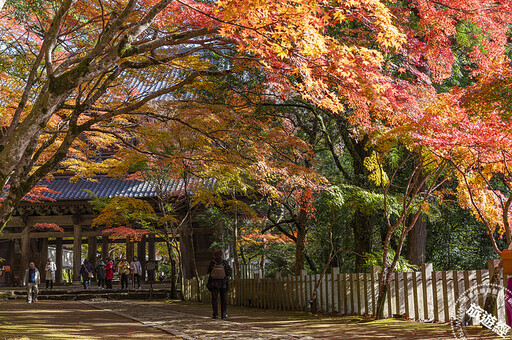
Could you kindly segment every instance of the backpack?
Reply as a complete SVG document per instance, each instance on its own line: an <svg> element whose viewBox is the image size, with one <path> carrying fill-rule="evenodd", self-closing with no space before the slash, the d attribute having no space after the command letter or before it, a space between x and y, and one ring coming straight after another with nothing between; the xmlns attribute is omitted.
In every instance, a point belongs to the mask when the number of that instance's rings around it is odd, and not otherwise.
<svg viewBox="0 0 512 340"><path fill-rule="evenodd" d="M223 261L219 264L215 263L215 264L210 274L211 278L214 279L224 279L226 276L224 265Z"/></svg>

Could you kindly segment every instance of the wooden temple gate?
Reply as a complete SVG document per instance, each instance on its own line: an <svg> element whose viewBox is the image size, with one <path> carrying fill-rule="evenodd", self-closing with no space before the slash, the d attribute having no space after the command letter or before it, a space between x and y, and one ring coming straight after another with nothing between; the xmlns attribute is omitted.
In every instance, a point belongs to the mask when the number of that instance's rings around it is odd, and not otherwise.
<svg viewBox="0 0 512 340"><path fill-rule="evenodd" d="M57 194L48 195L52 200L40 202L22 202L0 236L0 258L4 259L0 266L9 265L12 271L0 278L0 286L12 285L22 280L24 272L31 260L41 272L41 279L44 280L45 265L48 258L48 245L54 245L56 250L55 262L57 267L56 284L62 283L62 270L63 246L72 245L73 256L72 267L72 282L80 282L79 272L82 261L82 244L89 244L87 257L93 266L97 266L97 257L98 247L101 246L101 260L108 256L111 243L126 242L126 255L129 260L135 255L139 257L145 273L146 259L154 261L156 254L156 243L162 241L153 235L148 235L135 243L128 240L111 240L99 230L91 228L93 219L99 215L88 202L92 198L83 189L91 190L99 197L112 197L116 196L135 197L150 200L154 195L147 183L102 177L93 182L84 180L72 181L68 177L58 178L51 182L49 189L54 190ZM204 275L210 258L209 245L209 229L194 228L195 261L200 275ZM187 236L183 235L184 241L181 246L183 257L183 275L187 278L192 277L192 260ZM65 231L36 230L34 225L45 223L57 225Z"/></svg>

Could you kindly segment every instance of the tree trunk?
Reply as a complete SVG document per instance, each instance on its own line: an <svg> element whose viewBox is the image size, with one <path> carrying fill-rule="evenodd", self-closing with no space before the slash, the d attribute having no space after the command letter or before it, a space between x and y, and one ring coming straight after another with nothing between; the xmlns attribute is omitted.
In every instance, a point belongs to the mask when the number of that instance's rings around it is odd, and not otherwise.
<svg viewBox="0 0 512 340"><path fill-rule="evenodd" d="M376 307L376 315L375 315L377 319L383 319L384 317L384 306L386 299L388 286L387 284L383 284L379 286L379 290Z"/></svg>
<svg viewBox="0 0 512 340"><path fill-rule="evenodd" d="M425 215L421 213L414 226L411 230L408 235L408 246L407 259L410 263L415 265L420 266L425 263L426 240L427 232L427 220Z"/></svg>
<svg viewBox="0 0 512 340"><path fill-rule="evenodd" d="M305 250L306 228L306 222L307 216L305 211L301 209L299 213L299 222L297 226L296 249L295 260L296 258L295 267L295 275L300 275L300 274L304 268L305 258Z"/></svg>
<svg viewBox="0 0 512 340"><path fill-rule="evenodd" d="M498 286L500 282L501 273L503 266L503 262L499 261L495 266L491 278L490 276L489 284L491 287L488 292L485 299L484 306L484 310L491 315L495 315L496 299L498 291L492 288Z"/></svg>
<svg viewBox="0 0 512 340"><path fill-rule="evenodd" d="M200 292L200 280L197 268L196 256L194 242L194 237L193 230L192 226L189 226L190 230L189 237L189 244L191 252L192 264L194 275L196 279L197 287L197 291ZM199 293L198 296L198 301L201 302L201 297Z"/></svg>
<svg viewBox="0 0 512 340"><path fill-rule="evenodd" d="M354 238L354 251L358 254L364 255L366 253L371 253L371 239L372 229L369 217L369 215L356 209L352 223ZM355 262L355 272L360 272L364 264L364 258L356 255Z"/></svg>
<svg viewBox="0 0 512 340"><path fill-rule="evenodd" d="M167 246L169 259L171 264L171 285L170 289L171 289L170 295L171 299L177 299L178 296L177 291L177 283L176 285L177 277L177 265L173 255L172 246L170 242L166 242Z"/></svg>
<svg viewBox="0 0 512 340"><path fill-rule="evenodd" d="M237 217L235 214L235 219L233 229L233 245L232 243L233 249L233 256L235 273L234 277L239 277L240 275L240 263L238 255L238 228Z"/></svg>
<svg viewBox="0 0 512 340"><path fill-rule="evenodd" d="M266 247L266 242L264 242L263 247L263 252L261 256L260 263L261 277L264 278L265 278L265 264L266 258L265 254L267 246Z"/></svg>

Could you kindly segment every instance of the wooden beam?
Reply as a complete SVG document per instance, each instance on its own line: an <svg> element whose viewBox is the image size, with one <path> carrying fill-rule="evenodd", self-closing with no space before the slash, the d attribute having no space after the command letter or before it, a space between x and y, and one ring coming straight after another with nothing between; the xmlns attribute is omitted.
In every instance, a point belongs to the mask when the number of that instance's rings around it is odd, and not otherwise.
<svg viewBox="0 0 512 340"><path fill-rule="evenodd" d="M59 231L51 232L43 232L33 231L29 233L29 238L63 238L67 237L71 238L74 237L74 232L57 232ZM6 233L0 235L0 239L20 239L23 237L23 233ZM102 235L102 231L98 230L81 231L82 237L96 237Z"/></svg>
<svg viewBox="0 0 512 340"><path fill-rule="evenodd" d="M60 226L73 226L73 215L50 215L46 216L26 216L28 226L29 225L33 225L37 223L54 223ZM9 221L6 226L7 228L14 227L23 227L23 219L19 216L13 216ZM97 215L85 214L80 216L80 221L82 225L86 225L88 226L92 224L92 220L97 217Z"/></svg>
<svg viewBox="0 0 512 340"><path fill-rule="evenodd" d="M111 239L113 240L108 240L108 243L111 244L123 243L126 242L125 239ZM71 245L73 244L73 240L71 239L65 239L67 240L62 240L62 244L65 245ZM155 242L164 242L166 241L162 238L159 237L155 238ZM88 244L88 238L83 237L82 240L82 244ZM50 245L54 245L56 244L56 240L49 240L48 243Z"/></svg>

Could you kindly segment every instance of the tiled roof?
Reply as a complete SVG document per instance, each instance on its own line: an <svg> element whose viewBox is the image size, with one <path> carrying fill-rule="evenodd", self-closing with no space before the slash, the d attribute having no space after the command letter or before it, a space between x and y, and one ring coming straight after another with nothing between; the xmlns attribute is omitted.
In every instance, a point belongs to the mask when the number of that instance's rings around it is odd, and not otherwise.
<svg viewBox="0 0 512 340"><path fill-rule="evenodd" d="M87 200L92 199L92 196L84 190L89 190L99 197L113 197L118 196L140 198L149 198L158 196L154 186L148 182L107 177L105 176L97 177L92 180L80 179L73 181L70 177L56 176L52 181L41 183L54 193L44 192L44 197L53 200ZM184 180L173 180L166 186L165 191L172 196L178 196L183 194L185 185ZM192 192L198 183L209 185L214 182L210 180L194 180L188 183L189 193Z"/></svg>

